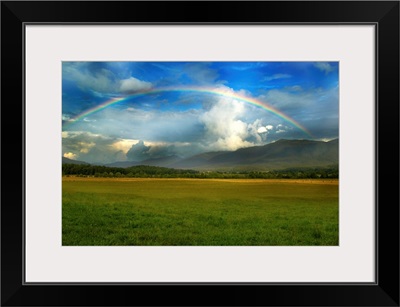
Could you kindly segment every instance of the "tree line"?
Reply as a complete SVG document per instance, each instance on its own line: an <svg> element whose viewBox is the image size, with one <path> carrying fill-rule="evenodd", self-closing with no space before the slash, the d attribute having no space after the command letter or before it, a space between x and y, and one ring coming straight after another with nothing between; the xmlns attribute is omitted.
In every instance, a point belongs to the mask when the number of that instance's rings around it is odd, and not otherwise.
<svg viewBox="0 0 400 307"><path fill-rule="evenodd" d="M178 169L144 165L134 166L126 168L101 166L97 165L77 164L62 164L62 176L68 176L91 177L122 178L195 178L248 179L284 179L323 178L339 178L339 171L337 166L326 168L292 168L283 170L263 171L201 171L185 169Z"/></svg>

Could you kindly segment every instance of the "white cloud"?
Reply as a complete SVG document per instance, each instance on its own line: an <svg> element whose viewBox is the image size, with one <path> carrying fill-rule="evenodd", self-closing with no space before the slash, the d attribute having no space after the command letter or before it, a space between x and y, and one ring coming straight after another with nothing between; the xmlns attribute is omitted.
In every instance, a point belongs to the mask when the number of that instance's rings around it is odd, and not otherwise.
<svg viewBox="0 0 400 307"><path fill-rule="evenodd" d="M257 131L254 124L245 122L241 119L245 116L247 109L243 103L234 99L225 97L220 97L211 107L211 108L200 116L200 120L205 126L205 132L204 140L211 150L235 150L239 148L252 146L256 144L249 139L260 141Z"/></svg>
<svg viewBox="0 0 400 307"><path fill-rule="evenodd" d="M121 151L125 153L126 154L132 146L138 143L139 141L140 140L127 139L123 139L116 141L109 145L113 150L117 151Z"/></svg>
<svg viewBox="0 0 400 307"><path fill-rule="evenodd" d="M326 73L324 74L327 74L333 71L334 69L329 63L325 62L318 62L314 64L315 67L324 72Z"/></svg>
<svg viewBox="0 0 400 307"><path fill-rule="evenodd" d="M276 129L275 133L278 134L288 132L288 131L293 129L293 128L286 126L282 124L278 124L276 127Z"/></svg>
<svg viewBox="0 0 400 307"><path fill-rule="evenodd" d="M146 91L150 90L152 88L152 84L149 82L142 81L136 78L132 77L120 81L120 86L119 88L120 92L128 94L131 93Z"/></svg>
<svg viewBox="0 0 400 307"><path fill-rule="evenodd" d="M258 128L257 132L261 134L264 133L266 133L268 131L266 127L263 126L263 127Z"/></svg>
<svg viewBox="0 0 400 307"><path fill-rule="evenodd" d="M333 138L319 138L314 140L319 141L327 142L331 141L335 139L337 139L337 137Z"/></svg>
<svg viewBox="0 0 400 307"><path fill-rule="evenodd" d="M268 133L269 131L274 129L274 126L272 125L265 125L267 126L262 126L258 128L257 133L261 134L264 133Z"/></svg>
<svg viewBox="0 0 400 307"><path fill-rule="evenodd" d="M76 160L77 156L77 155L71 152L67 152L63 154L63 157L65 157L69 159Z"/></svg>

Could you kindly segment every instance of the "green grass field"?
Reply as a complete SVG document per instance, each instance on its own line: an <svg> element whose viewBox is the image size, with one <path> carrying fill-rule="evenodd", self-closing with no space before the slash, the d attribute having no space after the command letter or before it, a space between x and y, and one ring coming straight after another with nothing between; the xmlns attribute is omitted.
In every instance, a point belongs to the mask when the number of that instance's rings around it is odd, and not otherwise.
<svg viewBox="0 0 400 307"><path fill-rule="evenodd" d="M83 246L142 245L165 246L190 245L209 246L285 246L338 245L339 232L338 227L338 180L263 180L161 179L80 178L64 177L62 184L63 197L62 202L62 242L64 246L78 245Z"/></svg>

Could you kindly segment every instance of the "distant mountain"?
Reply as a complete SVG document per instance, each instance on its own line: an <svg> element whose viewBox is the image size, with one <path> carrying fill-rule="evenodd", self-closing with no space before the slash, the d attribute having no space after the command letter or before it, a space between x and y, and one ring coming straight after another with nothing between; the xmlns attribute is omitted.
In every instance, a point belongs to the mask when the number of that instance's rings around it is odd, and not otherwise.
<svg viewBox="0 0 400 307"><path fill-rule="evenodd" d="M62 157L62 164L85 164L89 165L89 163L82 161L75 160L64 157Z"/></svg>
<svg viewBox="0 0 400 307"><path fill-rule="evenodd" d="M183 159L177 156L171 156L140 161L123 161L106 164L103 166L128 168L134 166L142 165L164 167L180 169L207 170L236 171L265 170L278 170L290 168L314 168L338 166L339 158L339 140L337 139L328 142L305 140L290 140L282 139L272 143L261 146L255 146L246 148L242 148L235 151L226 151L208 152L196 155ZM63 158L63 163L84 163L86 162L77 161ZM72 162L64 162L65 159Z"/></svg>
<svg viewBox="0 0 400 307"><path fill-rule="evenodd" d="M114 167L120 167L125 168L133 166L144 165L153 166L168 167L174 163L175 163L182 159L177 156L168 156L166 157L158 158L143 160L145 161L123 161L106 164L105 165L105 166Z"/></svg>
<svg viewBox="0 0 400 307"><path fill-rule="evenodd" d="M118 161L116 162L104 164L101 164L101 165L109 167L117 167L126 168L139 165L141 163L134 161Z"/></svg>
<svg viewBox="0 0 400 307"><path fill-rule="evenodd" d="M338 147L339 143L337 139L328 142L304 140L280 140L266 145L244 148L233 151L210 152L196 155L170 165L170 167L179 168L186 168L202 170L265 170L280 169L298 167L322 167L338 165L339 155Z"/></svg>

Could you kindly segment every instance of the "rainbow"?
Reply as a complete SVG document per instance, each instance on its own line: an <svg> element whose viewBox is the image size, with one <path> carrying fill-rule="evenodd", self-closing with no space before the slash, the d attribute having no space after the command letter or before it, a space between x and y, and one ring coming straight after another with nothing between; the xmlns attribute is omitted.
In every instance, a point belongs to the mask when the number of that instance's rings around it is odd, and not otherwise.
<svg viewBox="0 0 400 307"><path fill-rule="evenodd" d="M130 99L151 94L156 94L166 92L195 92L222 96L235 99L261 108L274 114L302 131L311 138L313 138L312 134L303 126L292 118L268 104L257 99L236 93L228 89L220 88L196 87L166 87L164 88L155 88L150 90L137 93L128 96L111 98L103 103L85 111L72 118L66 123L64 123L64 127L70 124L81 120L112 105L126 101Z"/></svg>

